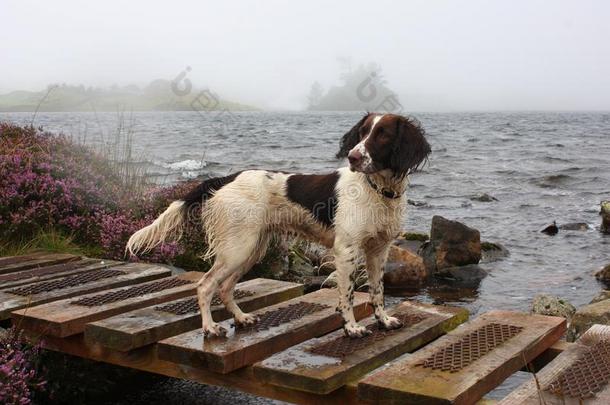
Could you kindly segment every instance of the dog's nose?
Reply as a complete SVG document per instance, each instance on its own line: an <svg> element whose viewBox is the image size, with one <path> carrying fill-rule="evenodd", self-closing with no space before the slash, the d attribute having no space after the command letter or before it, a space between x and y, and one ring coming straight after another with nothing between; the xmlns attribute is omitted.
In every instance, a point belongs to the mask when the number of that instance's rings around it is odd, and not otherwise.
<svg viewBox="0 0 610 405"><path fill-rule="evenodd" d="M353 150L348 153L348 158L350 165L356 165L361 161L362 157L362 153L356 150Z"/></svg>

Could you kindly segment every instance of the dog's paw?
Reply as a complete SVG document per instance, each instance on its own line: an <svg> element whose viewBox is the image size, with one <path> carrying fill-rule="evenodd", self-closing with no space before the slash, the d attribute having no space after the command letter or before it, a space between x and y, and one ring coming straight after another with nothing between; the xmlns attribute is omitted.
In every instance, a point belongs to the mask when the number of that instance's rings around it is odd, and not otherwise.
<svg viewBox="0 0 610 405"><path fill-rule="evenodd" d="M353 324L346 324L344 327L344 331L346 335L347 336L351 338L361 338L366 336L372 334L372 331L356 323L351 323Z"/></svg>
<svg viewBox="0 0 610 405"><path fill-rule="evenodd" d="M389 330L401 328L403 325L401 321L398 318L389 316L386 316L378 320L380 326L384 329Z"/></svg>
<svg viewBox="0 0 610 405"><path fill-rule="evenodd" d="M255 324L259 321L258 317L251 314L244 313L242 317L237 318L237 316L234 320L235 325L237 328L250 326Z"/></svg>
<svg viewBox="0 0 610 405"><path fill-rule="evenodd" d="M223 327L221 326L217 323L213 323L209 325L204 325L202 329L203 329L204 336L209 338L218 337L225 337L227 333L227 330Z"/></svg>

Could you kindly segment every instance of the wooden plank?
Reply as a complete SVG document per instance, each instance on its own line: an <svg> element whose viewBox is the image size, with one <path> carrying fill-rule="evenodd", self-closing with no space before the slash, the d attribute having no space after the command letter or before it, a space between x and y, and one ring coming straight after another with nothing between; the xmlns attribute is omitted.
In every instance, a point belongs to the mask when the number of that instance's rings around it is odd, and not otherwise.
<svg viewBox="0 0 610 405"><path fill-rule="evenodd" d="M5 258L5 264L0 266L0 274L5 274L28 269L47 266L79 260L80 256L69 254L47 253L38 253L36 254L23 256L18 258L14 257Z"/></svg>
<svg viewBox="0 0 610 405"><path fill-rule="evenodd" d="M22 328L53 336L64 337L83 332L86 324L124 312L188 296L194 294L197 283L203 274L199 272L188 272L179 275L149 282L132 285L66 299L31 308L13 312L13 316ZM147 264L146 266L153 267L153 265Z"/></svg>
<svg viewBox="0 0 610 405"><path fill-rule="evenodd" d="M221 323L229 332L227 337L205 339L200 329L166 339L158 343L159 358L196 367L205 367L220 373L227 373L263 359L270 355L311 338L325 334L342 326L342 318L336 311L337 291L333 289L323 289L252 313L261 317L258 323L253 329L235 330L232 326L232 321L225 321ZM354 303L354 315L359 319L371 314L372 306L367 304L367 294L356 293ZM269 319L278 318L290 319L293 314L294 319L265 328Z"/></svg>
<svg viewBox="0 0 610 405"><path fill-rule="evenodd" d="M403 321L403 328L391 331L380 330L374 317L370 317L360 323L374 331L373 335L360 339L350 339L339 330L319 338L315 338L297 345L257 363L254 367L256 377L265 382L289 388L321 394L329 393L404 353L413 351L453 329L468 318L468 311L464 309L429 305L405 301L388 312Z"/></svg>
<svg viewBox="0 0 610 405"><path fill-rule="evenodd" d="M516 371L536 357L559 339L566 330L566 323L564 318L530 315L507 311L492 311L482 315L471 322L462 325L431 344L416 352L408 358L369 376L361 381L358 386L359 396L364 400L387 403L444 404L442 403L471 404L477 401Z"/></svg>
<svg viewBox="0 0 610 405"><path fill-rule="evenodd" d="M501 401L498 405L537 404L555 405L600 404L610 404L610 326L600 325L593 325L590 329L539 372L529 381L523 384Z"/></svg>
<svg viewBox="0 0 610 405"><path fill-rule="evenodd" d="M125 262L86 258L81 260L44 267L36 268L0 275L0 290L4 290L17 286L39 282L62 277L73 274L94 270L113 267L125 264Z"/></svg>
<svg viewBox="0 0 610 405"><path fill-rule="evenodd" d="M74 335L66 338L60 338L48 336L42 338L37 334L25 331L29 338L39 341L43 348L94 360L181 379L193 381L209 385L221 386L259 396L291 403L302 404L334 405L339 404L358 404L357 393L353 386L343 387L327 395L320 395L287 389L262 382L255 378L251 367L245 367L228 374L220 374L208 370L158 359L156 345L149 345L127 352L121 352L109 349L99 345L90 345L85 343L83 334Z"/></svg>
<svg viewBox="0 0 610 405"><path fill-rule="evenodd" d="M201 315L197 304L196 297L192 297L166 303L161 306L154 306L120 314L112 317L88 324L85 330L85 338L90 344L97 343L116 350L125 351L153 343L166 338L201 327ZM236 301L242 310L248 312L294 298L303 294L303 285L288 282L259 278L237 284L237 290L245 294L242 298L236 297ZM217 322L230 318L230 313L220 304L212 307L212 315ZM191 307L194 311L174 313L159 309L168 305L173 305L183 307Z"/></svg>
<svg viewBox="0 0 610 405"><path fill-rule="evenodd" d="M96 270L96 272L113 272L102 279L82 280L77 285L73 285L78 281L77 277L85 274L79 273L43 282L23 285L0 291L0 320L10 318L11 312L25 308L24 313L35 306L79 295L156 279L169 276L172 272L163 266L140 263L131 263L102 270ZM101 277L105 274L90 273L94 277Z"/></svg>

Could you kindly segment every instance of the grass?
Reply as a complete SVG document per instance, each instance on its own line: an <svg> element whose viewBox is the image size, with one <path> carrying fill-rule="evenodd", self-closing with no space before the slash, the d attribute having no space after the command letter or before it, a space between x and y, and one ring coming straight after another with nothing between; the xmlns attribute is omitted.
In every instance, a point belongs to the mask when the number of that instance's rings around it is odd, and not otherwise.
<svg viewBox="0 0 610 405"><path fill-rule="evenodd" d="M99 247L93 246L84 246L75 242L73 235L66 235L54 229L48 230L41 230L32 238L25 240L4 240L0 239L0 257L24 255L42 251L57 253L68 253L76 255L81 255L93 257L100 257L103 253Z"/></svg>

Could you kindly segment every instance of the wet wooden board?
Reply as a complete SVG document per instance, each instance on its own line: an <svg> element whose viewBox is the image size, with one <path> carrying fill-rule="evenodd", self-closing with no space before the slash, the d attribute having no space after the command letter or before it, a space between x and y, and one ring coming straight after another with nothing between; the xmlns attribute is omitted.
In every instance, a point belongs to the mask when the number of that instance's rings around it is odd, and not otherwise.
<svg viewBox="0 0 610 405"><path fill-rule="evenodd" d="M109 260L105 260L84 258L82 260L31 269L0 275L0 289L6 289L21 285L44 281L82 272L118 266L126 263Z"/></svg>
<svg viewBox="0 0 610 405"><path fill-rule="evenodd" d="M165 267L156 265L140 263L130 263L125 265L103 269L96 270L96 272L105 271L121 271L123 274L82 283L77 285L63 287L59 286L51 287L47 290L27 295L26 293L18 294L14 293L15 289L21 291L32 288L40 289L48 283L60 283L65 282L84 273L80 273L38 283L32 283L11 288L0 291L0 319L9 319L11 312L24 308L25 313L34 306L68 298L83 294L157 279L169 276L172 272Z"/></svg>
<svg viewBox="0 0 610 405"><path fill-rule="evenodd" d="M255 327L264 330L250 329L236 331L232 326L232 320L220 323L230 332L227 337L205 339L200 329L189 332L163 340L158 343L158 355L162 359L195 367L204 367L220 373L226 373L254 363L282 350L311 338L325 334L342 326L342 318L335 308L338 301L337 291L333 289L324 289L266 308L252 312L261 318ZM372 308L367 301L368 294L356 293L354 303L354 314L359 319L371 314ZM284 323L280 323L265 329L268 320L277 319L284 315L288 318L297 313L303 315Z"/></svg>
<svg viewBox="0 0 610 405"><path fill-rule="evenodd" d="M154 306L123 313L112 317L88 324L85 330L86 341L91 344L96 343L106 347L121 351L131 350L185 332L196 329L201 327L201 316L195 297L165 303L161 306ZM254 279L237 284L237 290L245 293L242 298L236 297L236 301L243 311L248 312L294 298L303 294L303 286L295 283L266 279ZM230 316L222 304L213 306L212 311L213 318L217 321L227 320ZM177 307L193 307L195 311L173 311L178 313L167 312L170 305Z"/></svg>
<svg viewBox="0 0 610 405"><path fill-rule="evenodd" d="M22 328L53 336L64 337L83 332L86 324L124 312L188 296L194 294L196 287L196 283L203 274L199 272L188 272L179 275L149 282L136 284L121 288L107 289L103 291L62 300L31 308L13 312L14 322L19 322ZM161 284L168 284L170 287L154 292L147 293L144 291ZM121 295L133 293L132 297L123 299ZM182 285L170 286L179 282ZM148 263L146 266L155 267Z"/></svg>
<svg viewBox="0 0 610 405"><path fill-rule="evenodd" d="M0 274L5 274L33 268L48 266L79 260L80 256L69 254L47 253L35 253L35 254L20 256L7 257L0 259Z"/></svg>
<svg viewBox="0 0 610 405"><path fill-rule="evenodd" d="M498 404L513 405L538 404L543 403L547 405L610 404L610 326L600 325L593 325L590 329L545 367L536 374L537 383L534 377L511 393Z"/></svg>
<svg viewBox="0 0 610 405"><path fill-rule="evenodd" d="M256 364L254 370L256 377L265 382L289 388L321 394L329 393L404 353L413 351L456 327L469 317L466 309L429 305L412 302L404 302L387 312L403 321L403 328L391 331L380 330L377 326L374 317L370 317L360 323L372 330L373 334L368 337L360 339L351 339L343 334L342 329L321 337L309 340L270 357Z"/></svg>
<svg viewBox="0 0 610 405"><path fill-rule="evenodd" d="M358 390L361 399L379 403L458 404L471 404L477 401L507 378L556 342L566 330L566 323L564 318L530 315L507 311L491 311L459 327L405 359L367 377L359 383Z"/></svg>

